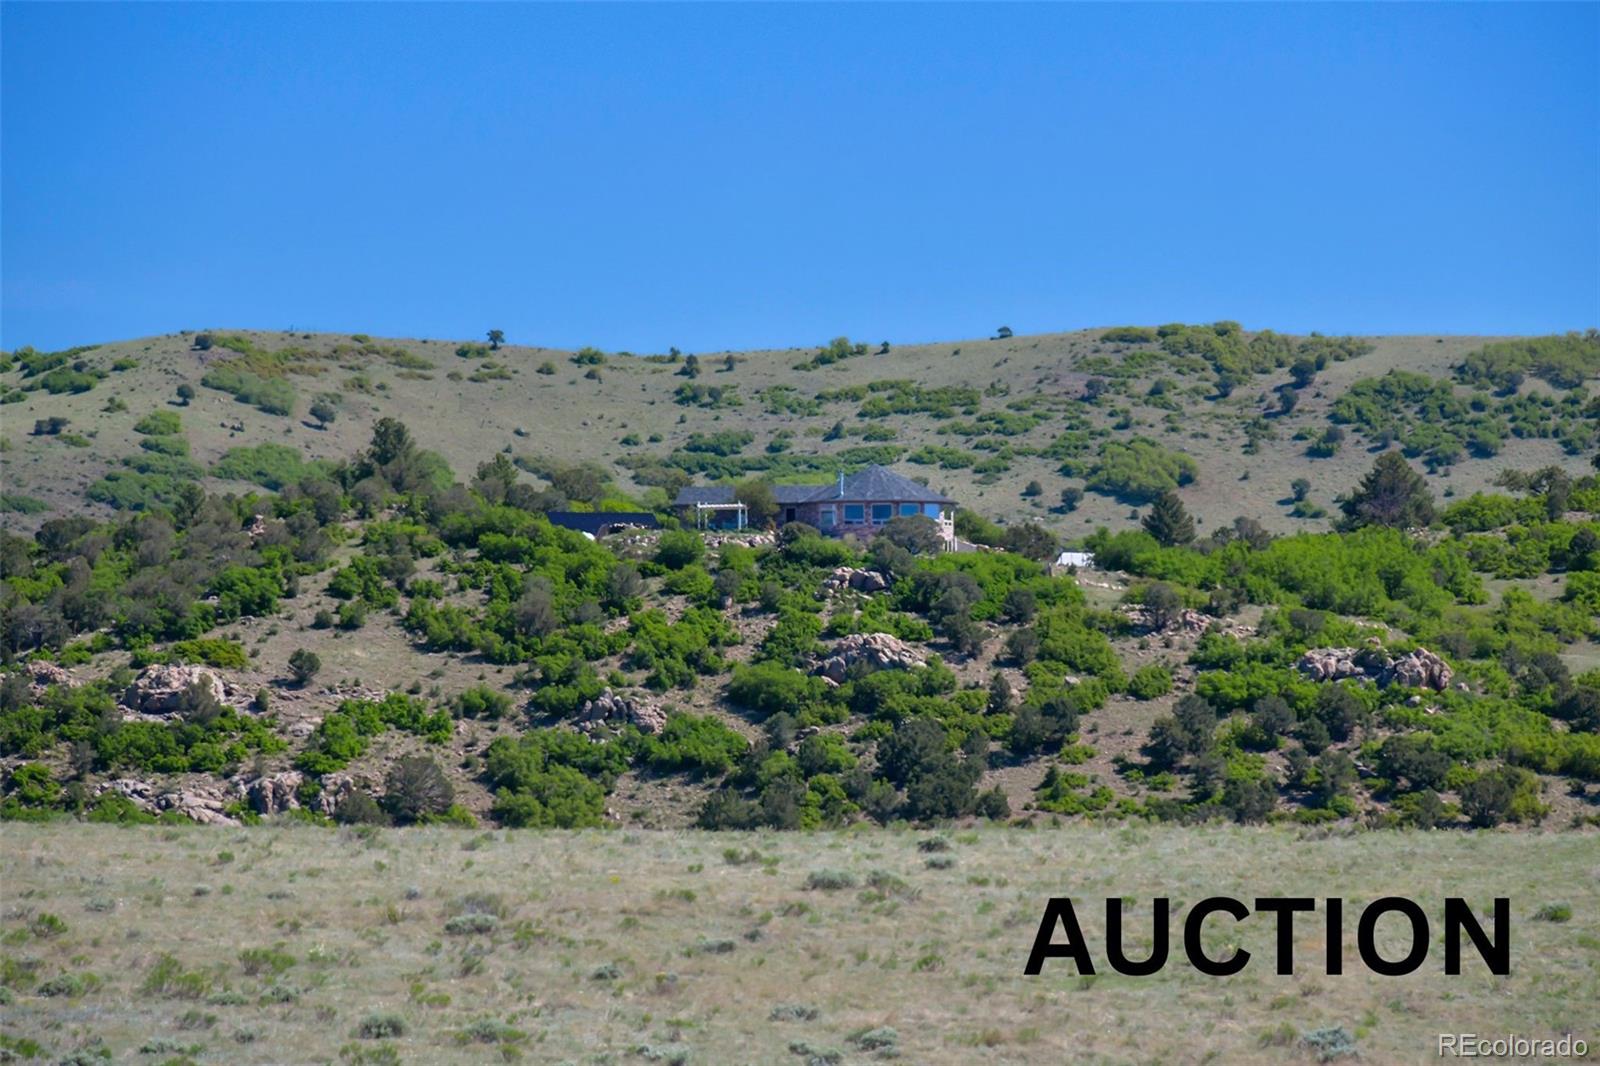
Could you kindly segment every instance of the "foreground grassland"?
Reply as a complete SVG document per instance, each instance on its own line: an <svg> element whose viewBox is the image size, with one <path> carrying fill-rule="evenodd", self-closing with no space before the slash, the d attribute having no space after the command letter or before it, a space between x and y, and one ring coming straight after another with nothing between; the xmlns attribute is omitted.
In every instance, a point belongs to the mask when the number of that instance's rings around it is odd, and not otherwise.
<svg viewBox="0 0 1600 1066"><path fill-rule="evenodd" d="M1377 833L1206 827L991 829L953 833L480 832L439 829L193 828L7 824L3 831L5 1045L51 1063L78 1052L132 1062L661 1062L852 1063L898 1055L903 1062L1317 1062L1303 1034L1343 1026L1366 1063L1436 1061L1437 1032L1578 1036L1600 1048L1600 833ZM1251 950L1256 960L1240 976L1218 980L1192 972L1179 955L1154 978L1080 977L1064 962L1031 979L1021 972L1047 896L1073 895L1098 964L1103 960L1103 898L1136 899L1134 931L1148 920L1151 895L1171 896L1176 910L1212 894L1344 897L1346 974L1333 978L1304 965L1324 950L1321 913L1297 926L1298 975L1273 974L1273 926L1263 918L1208 923L1208 951ZM1392 893L1418 900L1435 923L1432 953L1421 971L1404 979L1372 976L1357 963L1353 918L1365 902ZM1438 920L1444 896L1464 896L1482 913L1497 895L1512 900L1512 976L1491 978L1469 951L1464 975L1445 978ZM1385 922L1378 945L1395 957L1403 942ZM1129 944L1135 958L1149 944L1147 931Z"/></svg>

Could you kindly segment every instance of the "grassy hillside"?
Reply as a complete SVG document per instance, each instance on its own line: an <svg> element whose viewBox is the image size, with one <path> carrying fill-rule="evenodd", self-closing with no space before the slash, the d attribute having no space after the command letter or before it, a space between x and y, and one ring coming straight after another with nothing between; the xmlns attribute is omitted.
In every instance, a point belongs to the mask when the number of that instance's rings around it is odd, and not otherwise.
<svg viewBox="0 0 1600 1066"><path fill-rule="evenodd" d="M9 826L4 953L11 998L2 1030L10 1047L52 1062L76 1052L120 1061L868 1063L893 1050L905 1062L1319 1062L1318 1048L1350 1048L1365 1062L1436 1062L1439 1032L1555 1037L1570 1032L1595 1045L1593 1004L1600 999L1600 928L1593 834L1364 834L1158 827L1025 832L764 834L383 832L79 827L69 848L51 828ZM1123 978L1105 967L1103 897L1129 896L1134 958L1148 951L1152 870L1177 911L1207 895L1316 897L1320 911L1296 921L1296 976L1276 976L1273 924L1265 916L1208 922L1207 947L1217 958L1238 947L1255 956L1242 974L1221 980L1194 973L1178 953L1157 976ZM1481 912L1496 895L1511 898L1511 976L1491 977L1468 948L1462 976L1445 977L1438 928L1425 965L1410 977L1377 977L1357 964L1353 918L1368 901L1395 892L1417 900L1436 924L1446 896L1464 896ZM1047 896L1073 895L1100 975L1081 978L1062 960L1032 979L1021 973ZM1325 931L1321 899L1345 899L1344 975L1322 973ZM1399 929L1380 923L1379 948L1394 957L1404 948Z"/></svg>
<svg viewBox="0 0 1600 1066"><path fill-rule="evenodd" d="M231 448L285 445L312 459L342 460L363 446L382 415L403 416L422 447L435 450L463 474L499 450L520 458L596 462L636 496L665 471L742 465L751 472L826 479L851 454L895 461L997 521L1037 518L1069 538L1125 523L1132 502L1126 493L1089 491L1073 513L1058 513L1062 488L1084 488L1102 443L1144 437L1194 458L1198 476L1178 490L1204 532L1244 514L1277 531L1321 527L1322 519L1291 516L1291 483L1304 477L1309 503L1326 507L1365 471L1373 442L1347 422L1348 441L1326 458L1308 454L1337 403L1358 380L1380 379L1396 369L1448 382L1465 357L1494 339L1471 337L1379 337L1350 342L1257 335L1221 352L1184 334L1133 342L1102 339L1138 333L1095 331L938 344L838 347L698 355L699 376L686 378L684 358L606 355L444 341L217 331L200 351L194 333L153 337L65 353L62 364L29 376L21 359L4 376L7 495L45 504L37 514L13 510L7 522L29 529L45 514L85 506L84 492L130 457L147 458L135 426L153 410L179 414L193 461L208 474ZM1453 459L1427 473L1438 495L1470 496L1504 468L1533 469L1556 463L1581 473L1597 443L1596 411L1532 373L1523 372L1521 418L1502 414L1495 453L1463 448L1458 459L1438 441L1419 434L1416 458ZM725 431L748 432L751 439L732 457L680 452L695 433L707 437ZM1279 390L1301 357L1324 363L1282 417ZM1254 351L1264 373L1217 371L1264 336ZM38 419L69 419L57 435L29 435ZM336 421L322 426L309 412L322 397ZM1091 378L1106 390L1091 404L1082 401ZM883 382L914 383L915 388L863 391ZM240 389L255 405L203 382ZM175 394L185 384L196 394L186 407ZM818 366L818 352L852 354ZM242 490L244 483L211 480L212 487ZM1021 495L1032 480L1043 490L1036 498ZM1219 396L1218 383L1225 375L1233 391ZM843 436L825 439L842 422Z"/></svg>

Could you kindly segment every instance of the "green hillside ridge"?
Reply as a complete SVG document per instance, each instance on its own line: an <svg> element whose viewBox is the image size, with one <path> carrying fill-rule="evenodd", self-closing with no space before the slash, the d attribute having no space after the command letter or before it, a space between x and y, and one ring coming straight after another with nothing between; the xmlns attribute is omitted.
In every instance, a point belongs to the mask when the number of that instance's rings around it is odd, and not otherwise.
<svg viewBox="0 0 1600 1066"><path fill-rule="evenodd" d="M339 821L809 828L872 822L1052 818L1333 822L1426 827L1595 823L1600 775L1600 489L1591 464L1600 441L1600 338L1297 338L1220 323L906 346L833 343L796 351L653 356L374 338L214 332L3 358L5 513L0 749L5 817ZM705 538L675 527L665 503L687 481L735 480L761 519L764 482L822 479L876 461L921 478L960 501L958 533L984 550L940 554L914 519L865 545L790 526L771 536ZM227 687L183 692L155 713L129 713L129 685L154 665L204 663ZM660 511L667 530L593 540L549 525L542 513L572 507ZM818 677L817 664L854 634L887 634L913 665ZM888 587L872 593L824 584L840 566L874 570ZM1092 550L1095 570L1054 574L1046 564L1064 544ZM1318 676L1306 655L1346 648L1337 676ZM572 728L609 689L610 723Z"/></svg>

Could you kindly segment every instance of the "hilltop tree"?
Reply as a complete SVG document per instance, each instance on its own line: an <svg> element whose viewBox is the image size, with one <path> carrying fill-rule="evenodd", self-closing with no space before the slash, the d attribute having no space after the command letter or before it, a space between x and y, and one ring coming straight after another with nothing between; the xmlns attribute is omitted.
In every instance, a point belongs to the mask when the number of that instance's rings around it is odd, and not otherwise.
<svg viewBox="0 0 1600 1066"><path fill-rule="evenodd" d="M505 339L505 335L503 331L498 329L491 329L487 331L487 339L489 340L491 350L497 350Z"/></svg>
<svg viewBox="0 0 1600 1066"><path fill-rule="evenodd" d="M1429 525L1435 518L1433 497L1424 477L1410 466L1399 452L1389 451L1381 455L1353 493L1340 504L1346 518L1344 525L1351 529L1369 525L1379 525L1401 528Z"/></svg>
<svg viewBox="0 0 1600 1066"><path fill-rule="evenodd" d="M996 335L997 339L1010 339L1013 335L1013 330L1008 326L1002 326L997 330Z"/></svg>
<svg viewBox="0 0 1600 1066"><path fill-rule="evenodd" d="M692 379L698 377L700 373L699 359L696 355L690 354L685 358L683 367L678 372L678 374Z"/></svg>
<svg viewBox="0 0 1600 1066"><path fill-rule="evenodd" d="M1162 545L1168 547L1190 544L1195 538L1195 529L1193 521L1177 494L1169 490L1157 497L1150 511L1143 517L1141 525Z"/></svg>

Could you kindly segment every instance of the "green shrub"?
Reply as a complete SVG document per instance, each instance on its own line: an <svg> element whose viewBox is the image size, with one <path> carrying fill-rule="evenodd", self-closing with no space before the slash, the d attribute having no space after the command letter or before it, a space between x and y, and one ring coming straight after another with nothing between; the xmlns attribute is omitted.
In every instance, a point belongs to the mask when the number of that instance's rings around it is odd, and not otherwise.
<svg viewBox="0 0 1600 1066"><path fill-rule="evenodd" d="M727 726L714 716L694 716L680 713L670 715L660 734L647 740L644 757L652 767L661 771L686 771L703 775L715 775L727 772L750 746L744 735Z"/></svg>
<svg viewBox="0 0 1600 1066"><path fill-rule="evenodd" d="M403 1036L408 1029L402 1016L394 1013L375 1013L367 1016L358 1025L356 1035L363 1039L381 1039Z"/></svg>
<svg viewBox="0 0 1600 1066"><path fill-rule="evenodd" d="M1128 693L1142 700L1147 700L1157 698L1170 692L1172 687L1172 679L1170 671L1166 667L1156 664L1151 664L1137 670L1128 681Z"/></svg>
<svg viewBox="0 0 1600 1066"><path fill-rule="evenodd" d="M218 638L199 638L175 643L171 649L172 653L183 662L198 663L217 668L242 670L248 666L248 655L243 646L234 641Z"/></svg>
<svg viewBox="0 0 1600 1066"><path fill-rule="evenodd" d="M295 401L295 390L291 383L280 377L264 377L229 363L222 363L215 366L203 376L201 384L206 387L229 393L239 402L254 406L267 413L286 416L292 414Z"/></svg>
<svg viewBox="0 0 1600 1066"><path fill-rule="evenodd" d="M1183 453L1169 450L1150 440L1137 437L1125 442L1112 440L1102 445L1098 460L1086 472L1086 486L1090 490L1138 502L1145 502L1194 480L1199 472L1195 461ZM1064 467L1062 473L1075 474L1077 469Z"/></svg>
<svg viewBox="0 0 1600 1066"><path fill-rule="evenodd" d="M809 891L837 891L855 887L858 881L852 874L841 871L824 869L813 871L808 874L802 887Z"/></svg>
<svg viewBox="0 0 1600 1066"><path fill-rule="evenodd" d="M300 483L306 476L323 473L324 467L317 463L308 463L299 449L271 442L258 445L230 449L212 468L211 472L214 477L250 482L276 491L287 486Z"/></svg>
<svg viewBox="0 0 1600 1066"><path fill-rule="evenodd" d="M134 426L135 432L150 436L170 436L182 433L181 420L177 413L165 411L157 411L146 415Z"/></svg>
<svg viewBox="0 0 1600 1066"><path fill-rule="evenodd" d="M728 686L728 697L735 705L754 711L763 716L785 713L798 717L805 707L823 697L826 690L822 680L775 662L736 666Z"/></svg>
<svg viewBox="0 0 1600 1066"><path fill-rule="evenodd" d="M461 717L474 718L499 719L504 717L511 711L512 701L508 695L484 685L480 684L464 690L456 699L456 711Z"/></svg>
<svg viewBox="0 0 1600 1066"><path fill-rule="evenodd" d="M684 530L675 530L662 533L654 559L657 563L669 569L677 570L696 562L703 557L705 549L703 540L695 532Z"/></svg>
<svg viewBox="0 0 1600 1066"><path fill-rule="evenodd" d="M1533 916L1533 920L1557 923L1564 923L1570 921L1573 912L1570 904L1562 903L1553 903L1541 906Z"/></svg>

